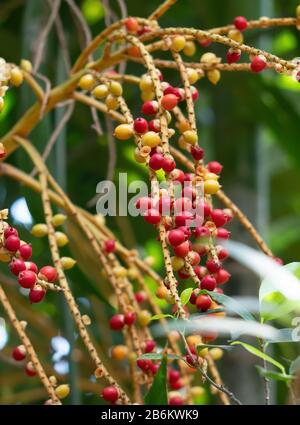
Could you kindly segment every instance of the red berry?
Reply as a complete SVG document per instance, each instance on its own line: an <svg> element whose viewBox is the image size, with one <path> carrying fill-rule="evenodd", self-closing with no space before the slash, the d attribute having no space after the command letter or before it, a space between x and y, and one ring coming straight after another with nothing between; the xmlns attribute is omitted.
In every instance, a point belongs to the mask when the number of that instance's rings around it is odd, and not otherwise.
<svg viewBox="0 0 300 425"><path fill-rule="evenodd" d="M155 341L153 340L148 340L145 342L145 346L144 351L146 353L150 353L155 349L156 345Z"/></svg>
<svg viewBox="0 0 300 425"><path fill-rule="evenodd" d="M168 240L171 246L176 247L180 245L187 240L184 232L180 230L176 229L175 230L171 230L168 234Z"/></svg>
<svg viewBox="0 0 300 425"><path fill-rule="evenodd" d="M142 359L138 359L137 361L137 365L142 371L146 372L150 370L152 366L152 361L150 360Z"/></svg>
<svg viewBox="0 0 300 425"><path fill-rule="evenodd" d="M149 26L145 26L143 27L138 30L138 35L141 35L151 32L151 28Z"/></svg>
<svg viewBox="0 0 300 425"><path fill-rule="evenodd" d="M191 153L195 161L199 161L203 159L205 154L204 149L201 148L197 146L192 146L191 149Z"/></svg>
<svg viewBox="0 0 300 425"><path fill-rule="evenodd" d="M19 345L13 349L12 355L13 359L17 361L21 361L25 359L26 357L26 350L24 345Z"/></svg>
<svg viewBox="0 0 300 425"><path fill-rule="evenodd" d="M152 207L152 202L151 198L147 197L142 197L138 199L136 203L136 208L140 210L143 214L145 212Z"/></svg>
<svg viewBox="0 0 300 425"><path fill-rule="evenodd" d="M173 109L177 106L178 102L178 97L174 94L167 94L165 95L164 95L161 101L161 104L164 109L169 111Z"/></svg>
<svg viewBox="0 0 300 425"><path fill-rule="evenodd" d="M140 304L146 301L147 299L147 295L144 291L140 291L135 293L135 297L136 301Z"/></svg>
<svg viewBox="0 0 300 425"><path fill-rule="evenodd" d="M28 261L25 262L26 270L29 270L37 274L38 273L38 269L37 265L34 262Z"/></svg>
<svg viewBox="0 0 300 425"><path fill-rule="evenodd" d="M44 299L46 292L40 285L36 285L35 287L30 290L29 295L29 299L30 303L38 303L42 301Z"/></svg>
<svg viewBox="0 0 300 425"><path fill-rule="evenodd" d="M26 266L24 261L20 259L13 259L11 263L9 264L10 270L14 275L18 276L18 274L26 269Z"/></svg>
<svg viewBox="0 0 300 425"><path fill-rule="evenodd" d="M158 119L154 119L149 122L149 131L153 131L154 132L159 133L161 128L160 124L160 120Z"/></svg>
<svg viewBox="0 0 300 425"><path fill-rule="evenodd" d="M125 325L124 317L125 316L121 314L117 314L113 316L112 316L109 322L109 324L111 329L117 331L122 330Z"/></svg>
<svg viewBox="0 0 300 425"><path fill-rule="evenodd" d="M150 224L156 225L160 223L161 219L161 217L159 211L155 209L152 208L148 210L144 214L145 221L149 223Z"/></svg>
<svg viewBox="0 0 300 425"><path fill-rule="evenodd" d="M217 283L215 278L211 276L206 276L202 279L201 284L201 288L202 290L213 291L216 289Z"/></svg>
<svg viewBox="0 0 300 425"><path fill-rule="evenodd" d="M266 68L267 64L267 61L265 57L261 55L254 57L251 63L251 70L256 73L258 73L262 71Z"/></svg>
<svg viewBox="0 0 300 425"><path fill-rule="evenodd" d="M112 253L114 252L116 248L116 244L115 240L110 239L105 241L105 250L107 254Z"/></svg>
<svg viewBox="0 0 300 425"><path fill-rule="evenodd" d="M37 279L37 274L29 270L25 270L18 274L18 281L21 287L29 289L32 289L36 283Z"/></svg>
<svg viewBox="0 0 300 425"><path fill-rule="evenodd" d="M220 261L223 261L229 257L229 253L226 249L221 246L217 246L216 248L217 250L217 254Z"/></svg>
<svg viewBox="0 0 300 425"><path fill-rule="evenodd" d="M212 211L211 214L212 221L214 222L217 227L221 227L225 225L227 222L228 221L227 218L226 214L220 209L216 209Z"/></svg>
<svg viewBox="0 0 300 425"><path fill-rule="evenodd" d="M181 379L176 380L178 381L172 382L171 381L170 385L173 390L180 390L184 385L183 380Z"/></svg>
<svg viewBox="0 0 300 425"><path fill-rule="evenodd" d="M103 389L101 394L104 400L109 402L114 403L118 400L119 396L119 393L116 387L114 386L108 386L104 388Z"/></svg>
<svg viewBox="0 0 300 425"><path fill-rule="evenodd" d="M12 227L9 227L5 229L4 234L4 238L6 239L11 236L18 236L18 232L17 229L16 229Z"/></svg>
<svg viewBox="0 0 300 425"><path fill-rule="evenodd" d="M189 279L190 277L189 275L185 273L181 270L179 270L178 273L179 278L185 280Z"/></svg>
<svg viewBox="0 0 300 425"><path fill-rule="evenodd" d="M198 265L200 263L201 259L199 253L195 251L191 251L193 252L190 252L189 257L190 263L193 267Z"/></svg>
<svg viewBox="0 0 300 425"><path fill-rule="evenodd" d="M217 238L222 239L228 240L230 237L230 232L226 229L222 228L219 228L217 231Z"/></svg>
<svg viewBox="0 0 300 425"><path fill-rule="evenodd" d="M20 245L20 240L18 236L11 235L13 236L10 236L6 239L5 240L4 245L7 250L11 252L15 252L19 249Z"/></svg>
<svg viewBox="0 0 300 425"><path fill-rule="evenodd" d="M134 128L135 132L139 134L143 134L147 132L148 130L148 122L143 118L139 117L134 120Z"/></svg>
<svg viewBox="0 0 300 425"><path fill-rule="evenodd" d="M192 96L193 101L197 101L199 97L199 93L197 89L193 86L191 86L191 90Z"/></svg>
<svg viewBox="0 0 300 425"><path fill-rule="evenodd" d="M246 18L242 16L239 16L234 19L234 24L237 30L238 29L240 31L244 31L248 26L248 22Z"/></svg>
<svg viewBox="0 0 300 425"><path fill-rule="evenodd" d="M216 273L221 267L220 263L217 262L213 260L208 260L206 264L206 266L209 272L214 273Z"/></svg>
<svg viewBox="0 0 300 425"><path fill-rule="evenodd" d="M191 295L190 298L189 302L193 305L196 305L196 301L199 294L199 290L194 290Z"/></svg>
<svg viewBox="0 0 300 425"><path fill-rule="evenodd" d="M180 227L181 226L185 226L188 221L193 220L194 217L193 214L187 211L183 211L181 214L177 214L175 218L175 222L176 226Z"/></svg>
<svg viewBox="0 0 300 425"><path fill-rule="evenodd" d="M240 60L241 56L241 51L238 49L230 48L227 53L227 60L228 64L232 64L238 62Z"/></svg>
<svg viewBox="0 0 300 425"><path fill-rule="evenodd" d="M194 229L194 234L195 238L208 238L210 236L210 232L208 228L204 226L202 226Z"/></svg>
<svg viewBox="0 0 300 425"><path fill-rule="evenodd" d="M227 283L231 276L229 272L226 270L221 268L220 271L219 269L215 275L216 280L217 284L223 285L223 284Z"/></svg>
<svg viewBox="0 0 300 425"><path fill-rule="evenodd" d="M37 373L33 366L32 362L30 362L25 365L25 374L26 372L27 376L32 377L36 376Z"/></svg>
<svg viewBox="0 0 300 425"><path fill-rule="evenodd" d="M129 326L133 324L134 322L135 324L136 318L137 317L135 312L127 312L126 314L125 312L124 319L124 323Z"/></svg>
<svg viewBox="0 0 300 425"><path fill-rule="evenodd" d="M156 114L159 108L158 107L158 102L156 101L147 101L143 104L142 109L142 113L149 116L154 115Z"/></svg>
<svg viewBox="0 0 300 425"><path fill-rule="evenodd" d="M199 40L199 45L204 48L205 48L211 45L212 44L212 40L208 38L204 38L206 39Z"/></svg>
<svg viewBox="0 0 300 425"><path fill-rule="evenodd" d="M159 203L159 213L165 216L169 216L173 205L173 201L170 197L166 196L164 196L160 198Z"/></svg>
<svg viewBox="0 0 300 425"><path fill-rule="evenodd" d="M160 366L159 364L152 364L150 368L151 373L154 375L156 374Z"/></svg>
<svg viewBox="0 0 300 425"><path fill-rule="evenodd" d="M222 171L223 167L220 163L216 161L211 161L213 162L208 163L207 169L208 167L209 172L219 175Z"/></svg>
<svg viewBox="0 0 300 425"><path fill-rule="evenodd" d="M176 405L180 406L184 404L184 399L183 401L182 397L178 396L174 396L169 399L169 405L173 405L176 406Z"/></svg>
<svg viewBox="0 0 300 425"><path fill-rule="evenodd" d="M5 158L6 154L6 152L4 148L4 146L2 147L0 147L0 159L1 159Z"/></svg>
<svg viewBox="0 0 300 425"><path fill-rule="evenodd" d="M162 166L163 170L167 173L171 173L176 167L176 163L173 158L169 157L165 158L164 157Z"/></svg>
<svg viewBox="0 0 300 425"><path fill-rule="evenodd" d="M188 241L185 242L175 247L174 248L174 252L177 257L179 257L183 258L187 256L190 251L190 245Z"/></svg>
<svg viewBox="0 0 300 425"><path fill-rule="evenodd" d="M202 311L205 312L209 310L211 306L212 302L211 298L207 295L201 295L197 297L196 304L197 308Z"/></svg>
<svg viewBox="0 0 300 425"><path fill-rule="evenodd" d="M176 370L172 369L170 369L168 373L168 379L170 383L178 381L180 378L180 372Z"/></svg>
<svg viewBox="0 0 300 425"><path fill-rule="evenodd" d="M55 268L51 266L45 266L41 268L39 272L39 276L44 280L48 281L49 282L54 282L57 278L57 272Z"/></svg>
<svg viewBox="0 0 300 425"><path fill-rule="evenodd" d="M30 259L32 255L32 248L31 244L24 244L20 246L19 250L20 256L21 254L22 259L26 261Z"/></svg>
<svg viewBox="0 0 300 425"><path fill-rule="evenodd" d="M160 170L163 166L164 162L164 157L163 155L159 153L156 153L152 155L149 161L149 165L152 170L156 171Z"/></svg>
<svg viewBox="0 0 300 425"><path fill-rule="evenodd" d="M125 25L128 32L133 33L137 33L139 26L138 21L134 18L130 17L125 20Z"/></svg>

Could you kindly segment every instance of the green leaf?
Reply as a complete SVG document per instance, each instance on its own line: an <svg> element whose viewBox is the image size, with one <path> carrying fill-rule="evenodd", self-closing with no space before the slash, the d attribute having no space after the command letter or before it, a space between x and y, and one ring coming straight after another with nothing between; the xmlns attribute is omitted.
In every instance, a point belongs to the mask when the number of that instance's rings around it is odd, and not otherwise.
<svg viewBox="0 0 300 425"><path fill-rule="evenodd" d="M198 344L196 348L198 352L204 349L205 348L210 348L208 349L217 348L221 348L219 349L230 351L234 349L235 348L230 345L220 345L202 344Z"/></svg>
<svg viewBox="0 0 300 425"><path fill-rule="evenodd" d="M166 357L171 360L185 360L180 356L171 354L157 353L149 353L145 354L141 354L143 355L139 356L139 359L150 360L161 360L165 357Z"/></svg>
<svg viewBox="0 0 300 425"><path fill-rule="evenodd" d="M163 356L161 364L156 374L151 387L144 400L145 405L168 405L167 386L167 356Z"/></svg>
<svg viewBox="0 0 300 425"><path fill-rule="evenodd" d="M246 343L244 343L240 341L236 341L231 343L231 345L235 346L236 345L240 345L247 351L255 356L260 358L272 364L282 371L282 373L285 374L285 369L283 365L258 349Z"/></svg>
<svg viewBox="0 0 300 425"><path fill-rule="evenodd" d="M170 318L174 319L174 316L173 316L169 314L162 314L164 313L152 316L151 321L159 320L165 318Z"/></svg>
<svg viewBox="0 0 300 425"><path fill-rule="evenodd" d="M300 369L300 356L296 358L291 364L289 370L290 375L295 375Z"/></svg>
<svg viewBox="0 0 300 425"><path fill-rule="evenodd" d="M180 296L180 299L183 306L184 306L189 302L191 295L193 291L193 288L188 288L184 290L183 290Z"/></svg>
<svg viewBox="0 0 300 425"><path fill-rule="evenodd" d="M288 383L295 378L291 375L288 375L273 371L270 371L263 368L257 365L256 367L259 372L260 375L267 378L271 380L287 382Z"/></svg>

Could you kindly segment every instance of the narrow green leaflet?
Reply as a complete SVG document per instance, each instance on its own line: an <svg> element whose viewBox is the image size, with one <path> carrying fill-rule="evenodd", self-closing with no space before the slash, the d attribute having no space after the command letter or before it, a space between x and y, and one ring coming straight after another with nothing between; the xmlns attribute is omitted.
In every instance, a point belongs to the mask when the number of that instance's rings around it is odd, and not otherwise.
<svg viewBox="0 0 300 425"><path fill-rule="evenodd" d="M184 306L189 302L191 295L193 291L193 288L188 288L184 290L183 290L180 296L180 299L183 306Z"/></svg>
<svg viewBox="0 0 300 425"><path fill-rule="evenodd" d="M173 316L169 314L160 314L152 316L151 321L159 320L165 318L170 318L174 319L174 316Z"/></svg>
<svg viewBox="0 0 300 425"><path fill-rule="evenodd" d="M218 345L202 344L198 344L196 348L198 352L206 348L212 349L213 348L221 348L219 349L230 351L234 349L235 348L230 345Z"/></svg>
<svg viewBox="0 0 300 425"><path fill-rule="evenodd" d="M244 343L240 341L236 341L231 343L231 345L235 346L236 345L240 345L250 353L257 357L258 357L272 364L281 370L282 374L286 375L284 366L280 363L258 349L246 343Z"/></svg>
<svg viewBox="0 0 300 425"><path fill-rule="evenodd" d="M287 382L285 383L289 383L295 378L291 375L288 375L277 372L267 370L257 365L256 367L259 372L260 375L267 378L271 380L280 381Z"/></svg>
<svg viewBox="0 0 300 425"><path fill-rule="evenodd" d="M177 355L170 354L154 353L149 353L145 354L141 354L143 355L139 356L139 359L150 360L161 360L165 357L172 360L183 360L183 358Z"/></svg>
<svg viewBox="0 0 300 425"><path fill-rule="evenodd" d="M151 387L144 400L145 405L168 405L167 386L167 356L163 356L160 366L156 374Z"/></svg>

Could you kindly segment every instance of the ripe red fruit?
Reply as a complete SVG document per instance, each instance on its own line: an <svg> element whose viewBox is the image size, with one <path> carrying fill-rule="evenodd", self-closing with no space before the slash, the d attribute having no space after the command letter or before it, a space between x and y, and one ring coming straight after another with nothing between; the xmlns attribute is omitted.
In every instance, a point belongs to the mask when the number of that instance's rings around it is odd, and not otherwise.
<svg viewBox="0 0 300 425"><path fill-rule="evenodd" d="M139 134L143 134L147 132L148 130L148 122L143 118L139 117L134 120L134 128L135 132Z"/></svg>
<svg viewBox="0 0 300 425"><path fill-rule="evenodd" d="M227 53L227 60L228 64L232 64L238 62L240 60L241 56L241 51L238 49L236 49L230 48Z"/></svg>
<svg viewBox="0 0 300 425"><path fill-rule="evenodd" d="M25 374L26 372L27 376L32 377L36 376L37 374L36 370L35 370L33 365L32 362L30 362L25 365Z"/></svg>
<svg viewBox="0 0 300 425"><path fill-rule="evenodd" d="M183 401L182 397L178 396L174 396L169 399L169 405L173 405L176 406L176 405L180 406L184 404L184 399Z"/></svg>
<svg viewBox="0 0 300 425"><path fill-rule="evenodd" d="M168 158L164 158L163 161L162 167L165 172L167 173L171 173L176 167L176 163L173 158L169 157Z"/></svg>
<svg viewBox="0 0 300 425"><path fill-rule="evenodd" d="M14 275L18 276L18 274L26 269L26 266L24 261L20 259L13 259L11 263L9 264L10 270Z"/></svg>
<svg viewBox="0 0 300 425"><path fill-rule="evenodd" d="M197 308L203 312L205 312L209 310L211 306L212 302L211 298L207 295L201 295L197 297L196 304Z"/></svg>
<svg viewBox="0 0 300 425"><path fill-rule="evenodd" d="M151 28L149 26L145 26L143 27L138 30L138 35L141 35L151 32Z"/></svg>
<svg viewBox="0 0 300 425"><path fill-rule="evenodd" d="M178 102L178 97L174 94L165 94L162 99L161 102L161 104L164 109L169 111L173 109L177 106Z"/></svg>
<svg viewBox="0 0 300 425"><path fill-rule="evenodd" d="M151 373L154 375L156 374L160 366L159 364L152 364L150 368Z"/></svg>
<svg viewBox="0 0 300 425"><path fill-rule="evenodd" d="M133 324L134 322L135 324L136 318L137 317L135 312L126 312L124 316L124 323L129 326Z"/></svg>
<svg viewBox="0 0 300 425"><path fill-rule="evenodd" d="M114 403L118 400L119 396L119 393L116 387L114 386L108 386L104 388L103 389L101 394L104 400L109 402Z"/></svg>
<svg viewBox="0 0 300 425"><path fill-rule="evenodd" d="M26 270L29 270L37 274L38 273L38 269L37 265L34 262L28 261L25 262Z"/></svg>
<svg viewBox="0 0 300 425"><path fill-rule="evenodd" d="M212 44L212 40L208 38L203 38L205 39L199 40L199 45L204 48L205 48L211 45Z"/></svg>
<svg viewBox="0 0 300 425"><path fill-rule="evenodd" d="M244 31L248 26L248 22L246 18L242 16L239 16L234 19L234 24L237 30L238 29L240 31Z"/></svg>
<svg viewBox="0 0 300 425"><path fill-rule="evenodd" d="M194 102L198 100L199 96L199 93L197 89L193 86L191 86L191 88L192 98Z"/></svg>
<svg viewBox="0 0 300 425"><path fill-rule="evenodd" d="M21 287L29 289L32 289L36 283L37 279L37 274L29 270L25 270L18 274L18 281Z"/></svg>
<svg viewBox="0 0 300 425"><path fill-rule="evenodd" d="M6 154L6 152L4 148L4 146L2 147L0 147L0 159L1 159L5 158Z"/></svg>
<svg viewBox="0 0 300 425"><path fill-rule="evenodd" d="M124 317L125 316L121 314L117 314L113 316L112 316L109 322L109 324L111 329L117 331L122 330L125 325Z"/></svg>
<svg viewBox="0 0 300 425"><path fill-rule="evenodd" d="M152 366L152 361L150 360L142 359L138 359L137 361L137 365L142 371L146 372L150 370Z"/></svg>
<svg viewBox="0 0 300 425"><path fill-rule="evenodd" d="M180 390L184 385L183 381L182 379L178 379L178 380L174 382L170 382L170 385L173 390Z"/></svg>
<svg viewBox="0 0 300 425"><path fill-rule="evenodd" d="M200 263L201 259L199 253L195 251L193 251L189 253L189 259L190 263L193 267L198 265Z"/></svg>
<svg viewBox="0 0 300 425"><path fill-rule="evenodd" d="M217 262L213 260L208 260L206 264L206 266L209 272L214 273L216 273L221 267L220 263Z"/></svg>
<svg viewBox="0 0 300 425"><path fill-rule="evenodd" d="M25 359L27 354L24 345L19 345L13 349L12 354L13 359L17 361L21 361Z"/></svg>
<svg viewBox="0 0 300 425"><path fill-rule="evenodd" d="M152 209L147 210L144 214L145 221L149 223L150 224L156 225L160 223L161 217L159 211L155 209L151 208Z"/></svg>
<svg viewBox="0 0 300 425"><path fill-rule="evenodd" d="M156 153L152 155L149 161L149 166L152 170L156 171L160 170L163 166L164 162L164 157L163 155L159 153Z"/></svg>
<svg viewBox="0 0 300 425"><path fill-rule="evenodd" d="M11 236L18 236L18 232L17 229L16 229L12 227L9 227L4 230L4 238L6 239Z"/></svg>
<svg viewBox="0 0 300 425"><path fill-rule="evenodd" d="M177 214L175 218L175 223L177 227L184 226L185 226L188 221L193 220L194 217L193 214L187 211L183 211L181 214Z"/></svg>
<svg viewBox="0 0 300 425"><path fill-rule="evenodd" d="M30 259L32 255L32 248L31 244L24 244L20 246L19 250L20 256L21 254L22 259L26 261Z"/></svg>
<svg viewBox="0 0 300 425"><path fill-rule="evenodd" d="M194 229L194 234L195 238L206 238L210 237L210 232L208 228L204 226L202 226Z"/></svg>
<svg viewBox="0 0 300 425"><path fill-rule="evenodd" d="M173 200L169 197L167 196L163 196L163 197L159 199L159 213L165 216L170 216L173 204Z"/></svg>
<svg viewBox="0 0 300 425"><path fill-rule="evenodd" d="M185 273L181 270L179 270L178 273L179 278L185 280L189 279L190 277L189 275Z"/></svg>
<svg viewBox="0 0 300 425"><path fill-rule="evenodd" d="M140 291L135 293L135 297L136 301L140 304L146 301L147 299L147 295L144 291Z"/></svg>
<svg viewBox="0 0 300 425"><path fill-rule="evenodd" d="M217 231L217 238L222 239L228 240L230 237L230 232L226 229L222 228L219 228Z"/></svg>
<svg viewBox="0 0 300 425"><path fill-rule="evenodd" d="M125 20L125 25L128 32L133 33L137 33L139 26L138 21L134 18L130 17Z"/></svg>
<svg viewBox="0 0 300 425"><path fill-rule="evenodd" d="M211 276L206 276L202 279L201 284L201 288L202 290L213 291L216 289L217 283L215 278Z"/></svg>
<svg viewBox="0 0 300 425"><path fill-rule="evenodd" d="M221 268L220 271L219 269L215 275L216 280L217 284L223 285L224 284L228 282L231 276L229 272L226 270Z"/></svg>
<svg viewBox="0 0 300 425"><path fill-rule="evenodd" d="M44 280L48 281L49 282L54 282L57 278L57 272L55 268L51 266L45 266L41 268L39 272L39 276Z"/></svg>
<svg viewBox="0 0 300 425"><path fill-rule="evenodd" d="M104 246L105 244L105 250L107 254L112 253L115 251L116 247L116 245L115 240L109 239L110 240L106 240Z"/></svg>
<svg viewBox="0 0 300 425"><path fill-rule="evenodd" d="M30 290L29 295L29 299L30 303L38 303L42 301L44 299L46 292L40 285L36 285L35 287Z"/></svg>
<svg viewBox="0 0 300 425"><path fill-rule="evenodd" d="M150 353L155 349L156 345L155 341L153 340L148 340L145 342L145 346L144 351L146 353Z"/></svg>
<svg viewBox="0 0 300 425"><path fill-rule="evenodd" d="M267 64L267 61L265 57L261 55L254 57L251 63L251 70L256 73L258 73L262 71L266 68Z"/></svg>
<svg viewBox="0 0 300 425"><path fill-rule="evenodd" d="M226 249L221 246L217 246L216 248L217 250L217 254L220 261L223 261L229 257L229 253Z"/></svg>
<svg viewBox="0 0 300 425"><path fill-rule="evenodd" d="M193 291L190 297L190 298L189 302L193 305L196 305L196 301L199 294L199 289L198 291L197 289Z"/></svg>
<svg viewBox="0 0 300 425"><path fill-rule="evenodd" d="M209 162L207 167L209 171L210 172L219 175L222 171L223 167L220 163L216 161L211 161L213 162Z"/></svg>
<svg viewBox="0 0 300 425"><path fill-rule="evenodd" d="M153 131L154 132L159 133L161 128L159 119L154 119L149 122L149 131Z"/></svg>
<svg viewBox="0 0 300 425"><path fill-rule="evenodd" d="M158 102L156 101L145 101L142 107L142 113L148 116L155 115L157 112L159 108L158 107Z"/></svg>
<svg viewBox="0 0 300 425"><path fill-rule="evenodd" d="M15 252L19 249L20 245L20 240L18 236L13 235L11 236L10 236L6 239L5 240L4 245L7 250L11 252Z"/></svg>
<svg viewBox="0 0 300 425"><path fill-rule="evenodd" d="M168 240L171 246L176 247L180 245L184 242L186 241L186 237L183 231L176 229L175 230L171 230L168 234Z"/></svg>
<svg viewBox="0 0 300 425"><path fill-rule="evenodd" d="M191 153L195 161L199 161L203 159L205 154L204 149L203 149L198 146L192 146L191 149Z"/></svg>
<svg viewBox="0 0 300 425"><path fill-rule="evenodd" d="M227 218L226 214L220 209L216 209L211 212L211 218L217 227L221 227L225 225L227 222L228 221Z"/></svg>
<svg viewBox="0 0 300 425"><path fill-rule="evenodd" d="M187 256L190 251L190 245L188 241L185 242L175 247L174 248L174 252L177 257L179 257L183 258Z"/></svg>
<svg viewBox="0 0 300 425"><path fill-rule="evenodd" d="M138 199L136 203L136 208L140 210L141 212L145 212L146 211L152 207L152 202L151 198L147 197L142 197Z"/></svg>
<svg viewBox="0 0 300 425"><path fill-rule="evenodd" d="M180 378L180 372L176 370L172 369L170 369L168 373L168 379L170 383L178 381Z"/></svg>

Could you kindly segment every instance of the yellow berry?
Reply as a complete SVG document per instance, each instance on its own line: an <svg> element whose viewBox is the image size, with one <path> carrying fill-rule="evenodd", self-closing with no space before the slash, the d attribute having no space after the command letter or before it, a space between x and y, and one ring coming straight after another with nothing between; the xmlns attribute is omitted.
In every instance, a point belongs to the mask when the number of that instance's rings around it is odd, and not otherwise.
<svg viewBox="0 0 300 425"><path fill-rule="evenodd" d="M53 216L52 220L52 224L56 227L60 226L66 221L67 217L66 215L62 214L57 214Z"/></svg>
<svg viewBox="0 0 300 425"><path fill-rule="evenodd" d="M141 154L139 149L137 147L134 152L134 157L135 161L141 164L145 163L146 161L146 157L142 155Z"/></svg>
<svg viewBox="0 0 300 425"><path fill-rule="evenodd" d="M21 85L23 83L24 79L23 73L19 68L15 67L11 70L11 76L10 80L13 85L17 87Z"/></svg>
<svg viewBox="0 0 300 425"><path fill-rule="evenodd" d="M180 132L183 133L186 131L190 130L190 124L188 120L182 120L177 123L177 127Z"/></svg>
<svg viewBox="0 0 300 425"><path fill-rule="evenodd" d="M218 348L212 348L209 352L211 356L213 359L213 360L217 361L221 359L223 357L224 353L222 349Z"/></svg>
<svg viewBox="0 0 300 425"><path fill-rule="evenodd" d="M221 78L221 74L219 70L215 69L207 72L207 76L210 82L215 85L219 82Z"/></svg>
<svg viewBox="0 0 300 425"><path fill-rule="evenodd" d="M194 54L196 53L196 44L192 41L187 41L183 50L183 52L186 56L190 57L195 55Z"/></svg>
<svg viewBox="0 0 300 425"><path fill-rule="evenodd" d="M141 91L144 91L148 92L153 90L153 83L152 78L148 75L143 75L141 78L140 82L139 87Z"/></svg>
<svg viewBox="0 0 300 425"><path fill-rule="evenodd" d="M299 20L300 18L300 5L298 5L296 9L296 16Z"/></svg>
<svg viewBox="0 0 300 425"><path fill-rule="evenodd" d="M128 355L129 351L127 346L123 345L116 345L118 346L114 346L111 351L111 356L114 360L118 361L122 361L128 358Z"/></svg>
<svg viewBox="0 0 300 425"><path fill-rule="evenodd" d="M155 93L152 91L142 91L141 94L141 98L143 101L144 102L150 101L155 99Z"/></svg>
<svg viewBox="0 0 300 425"><path fill-rule="evenodd" d="M119 103L118 98L112 95L108 95L105 101L105 103L108 109L114 110L118 109L119 105Z"/></svg>
<svg viewBox="0 0 300 425"><path fill-rule="evenodd" d="M176 272L180 270L185 266L185 262L183 258L177 257L175 256L171 258L171 262L173 270Z"/></svg>
<svg viewBox="0 0 300 425"><path fill-rule="evenodd" d="M117 97L122 95L123 94L123 90L122 86L119 82L115 81L111 81L109 85L109 91L112 95L117 96Z"/></svg>
<svg viewBox="0 0 300 425"><path fill-rule="evenodd" d="M128 269L128 278L131 280L136 280L138 278L139 274L138 270L136 268L132 267Z"/></svg>
<svg viewBox="0 0 300 425"><path fill-rule="evenodd" d="M36 237L43 237L47 235L48 233L48 228L46 224L37 224L33 226L31 230L31 234Z"/></svg>
<svg viewBox="0 0 300 425"><path fill-rule="evenodd" d="M55 392L57 396L59 399L63 399L67 397L68 396L70 392L70 388L69 385L65 384L61 385L59 385L55 390Z"/></svg>
<svg viewBox="0 0 300 425"><path fill-rule="evenodd" d="M206 173L204 177L205 180L216 180L218 181L220 177L220 176L214 173Z"/></svg>
<svg viewBox="0 0 300 425"><path fill-rule="evenodd" d="M1 96L0 98L0 112L2 112L4 108L4 100Z"/></svg>
<svg viewBox="0 0 300 425"><path fill-rule="evenodd" d="M190 68L187 68L187 73L188 79L190 83L190 84L194 84L198 81L200 77L198 72L194 69Z"/></svg>
<svg viewBox="0 0 300 425"><path fill-rule="evenodd" d="M63 247L68 244L69 241L67 235L65 233L61 232L55 232L55 236L58 247Z"/></svg>
<svg viewBox="0 0 300 425"><path fill-rule="evenodd" d="M144 258L144 262L149 266L152 267L155 263L155 258L152 256L148 256Z"/></svg>
<svg viewBox="0 0 300 425"><path fill-rule="evenodd" d="M77 261L70 257L61 257L61 263L62 267L64 270L68 270L72 268L73 268Z"/></svg>
<svg viewBox="0 0 300 425"><path fill-rule="evenodd" d="M191 388L191 392L192 396L196 398L196 397L200 397L204 395L205 393L205 389L203 387L197 386Z"/></svg>
<svg viewBox="0 0 300 425"><path fill-rule="evenodd" d="M168 289L167 288L163 286L159 286L156 291L156 297L160 299L166 299L169 293Z"/></svg>
<svg viewBox="0 0 300 425"><path fill-rule="evenodd" d="M190 347L196 347L196 346L201 344L202 343L202 339L200 335L191 335L186 338L187 342Z"/></svg>
<svg viewBox="0 0 300 425"><path fill-rule="evenodd" d="M214 180L206 180L204 183L204 188L205 194L212 195L216 194L219 190L220 190L221 186L218 181Z"/></svg>
<svg viewBox="0 0 300 425"><path fill-rule="evenodd" d="M23 59L22 59L20 63L20 68L25 71L29 73L31 73L33 68L32 64L29 60Z"/></svg>
<svg viewBox="0 0 300 425"><path fill-rule="evenodd" d="M138 324L139 322L140 326L145 327L150 323L151 319L151 313L147 310L143 310L138 313Z"/></svg>
<svg viewBox="0 0 300 425"><path fill-rule="evenodd" d="M186 143L193 145L193 146L197 144L198 140L198 137L195 131L190 130L183 132L183 136Z"/></svg>
<svg viewBox="0 0 300 425"><path fill-rule="evenodd" d="M92 94L95 98L100 99L105 98L108 94L108 89L106 85L105 84L101 84L99 85L98 85L93 89Z"/></svg>
<svg viewBox="0 0 300 425"><path fill-rule="evenodd" d="M178 141L178 145L181 149L186 150L187 150L189 146L187 142L185 140L183 136L182 136L180 137L179 137Z"/></svg>
<svg viewBox="0 0 300 425"><path fill-rule="evenodd" d="M131 125L127 124L121 124L115 128L114 135L117 139L124 141L129 139L133 136L134 132L133 128Z"/></svg>
<svg viewBox="0 0 300 425"><path fill-rule="evenodd" d="M233 29L228 32L228 37L233 40L239 43L243 43L244 39L243 33L238 30L234 29Z"/></svg>
<svg viewBox="0 0 300 425"><path fill-rule="evenodd" d="M184 36L178 35L174 37L173 36L171 43L171 47L175 52L179 52L184 49L184 48L186 44L186 40Z"/></svg>
<svg viewBox="0 0 300 425"><path fill-rule="evenodd" d="M94 75L89 74L85 74L87 75L82 76L79 81L79 87L83 90L91 90L95 84L95 80L93 76Z"/></svg>
<svg viewBox="0 0 300 425"><path fill-rule="evenodd" d="M161 139L158 133L156 133L151 131L146 133L142 136L142 144L151 148L154 148L161 144Z"/></svg>
<svg viewBox="0 0 300 425"><path fill-rule="evenodd" d="M121 267L115 267L113 270L114 273L117 278L123 278L127 276L127 269L125 267L119 266Z"/></svg>
<svg viewBox="0 0 300 425"><path fill-rule="evenodd" d="M200 350L199 355L200 357L204 358L208 355L209 351L208 348L203 348L205 349Z"/></svg>
<svg viewBox="0 0 300 425"><path fill-rule="evenodd" d="M217 61L217 57L214 53L210 52L208 52L204 54L201 57L200 62L209 63L213 63Z"/></svg>

